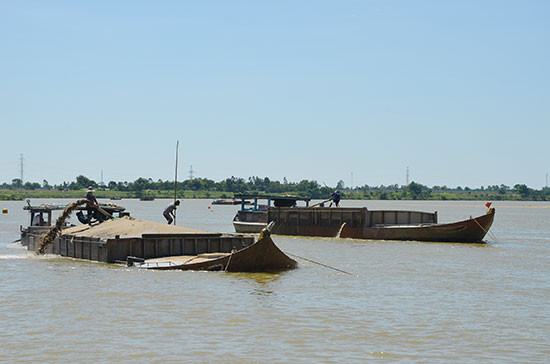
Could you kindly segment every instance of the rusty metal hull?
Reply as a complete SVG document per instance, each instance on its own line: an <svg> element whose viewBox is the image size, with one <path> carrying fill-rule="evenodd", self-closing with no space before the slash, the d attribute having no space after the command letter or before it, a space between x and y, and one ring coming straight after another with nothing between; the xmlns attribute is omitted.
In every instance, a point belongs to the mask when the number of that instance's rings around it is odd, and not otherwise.
<svg viewBox="0 0 550 364"><path fill-rule="evenodd" d="M241 272L271 272L282 271L296 268L297 262L292 259L282 252L275 244L269 236L264 236L254 243L240 250L224 256L195 263L191 261L181 264L161 265L149 264L146 262L137 267L158 270L197 270L216 271Z"/></svg>
<svg viewBox="0 0 550 364"><path fill-rule="evenodd" d="M415 215L417 221L411 221L411 214L420 214L419 212L395 211L362 211L341 208L332 212L332 218L325 221L319 218L315 212L297 211L295 219L291 217L283 211L270 210L269 219L276 223L273 229L273 234L331 237L383 240L404 240L442 242L477 243L483 242L483 239L491 227L494 220L495 210L491 208L486 215L454 223L440 224L436 223L438 214ZM372 223L372 216L380 213L395 217L392 222ZM418 222L426 219L433 221ZM347 213L350 218L345 218Z"/></svg>

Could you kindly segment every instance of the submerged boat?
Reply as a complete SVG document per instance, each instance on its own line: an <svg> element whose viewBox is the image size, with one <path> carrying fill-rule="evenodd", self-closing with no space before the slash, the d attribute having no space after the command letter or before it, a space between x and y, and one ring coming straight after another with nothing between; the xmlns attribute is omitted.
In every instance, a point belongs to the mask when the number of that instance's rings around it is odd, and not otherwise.
<svg viewBox="0 0 550 364"><path fill-rule="evenodd" d="M370 210L366 208L293 207L273 207L269 206L262 210L258 209L254 211L242 209L236 215L233 222L236 232L255 232L254 229L260 229L269 222L274 222L273 234L308 236L333 237L380 240L400 240L471 243L481 243L491 227L494 220L495 208L490 208L486 214L461 221L449 223L438 223L438 217L437 212L432 213L417 211L383 210Z"/></svg>
<svg viewBox="0 0 550 364"><path fill-rule="evenodd" d="M296 268L297 262L290 258L277 247L270 237L269 227L266 227L261 233L259 239L251 245L246 246L239 250L234 250L230 253L226 252L207 253L192 255L175 256L144 260L133 258L128 258L128 265L143 269L166 270L198 270L215 271L238 272L270 272L281 271Z"/></svg>

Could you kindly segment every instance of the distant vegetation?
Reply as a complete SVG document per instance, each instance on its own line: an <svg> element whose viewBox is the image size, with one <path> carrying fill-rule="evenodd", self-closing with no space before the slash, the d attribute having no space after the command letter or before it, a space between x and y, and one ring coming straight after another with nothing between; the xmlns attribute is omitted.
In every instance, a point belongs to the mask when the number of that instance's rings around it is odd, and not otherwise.
<svg viewBox="0 0 550 364"><path fill-rule="evenodd" d="M368 186L346 188L342 180L334 187L322 186L316 181L303 180L299 182L288 182L285 177L284 182L273 181L268 178L250 177L246 180L242 178L231 177L219 182L204 178L197 178L178 182L178 198L230 198L237 193L289 194L317 199L326 199L334 189L340 190L344 199L403 200L523 200L550 201L550 188L546 187L539 190L532 189L524 184L517 184L512 187L504 185L496 185L478 188L437 186L430 187L414 182L408 185ZM42 184L29 182L22 184L20 179L14 179L11 184L3 183L0 187L0 200L21 200L27 198L79 198L85 196L85 189L90 186L94 187L97 198L109 198L113 197L134 198L145 196L152 196L158 198L170 198L174 196L174 181L167 181L139 178L132 182L118 182L112 181L102 185L80 174L72 183L65 182L59 185L50 185L45 179Z"/></svg>

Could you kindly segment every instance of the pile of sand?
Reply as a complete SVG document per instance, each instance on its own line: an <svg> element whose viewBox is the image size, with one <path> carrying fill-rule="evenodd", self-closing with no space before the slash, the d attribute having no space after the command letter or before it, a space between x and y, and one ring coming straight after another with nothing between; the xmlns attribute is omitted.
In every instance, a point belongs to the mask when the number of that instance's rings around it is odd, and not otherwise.
<svg viewBox="0 0 550 364"><path fill-rule="evenodd" d="M166 224L135 219L131 217L122 217L108 220L102 223L91 225L93 226L85 225L77 226L64 229L62 233L76 236L89 237L96 237L104 239L109 239L114 238L117 234L121 238L138 238L145 234L213 234L207 232L176 226Z"/></svg>

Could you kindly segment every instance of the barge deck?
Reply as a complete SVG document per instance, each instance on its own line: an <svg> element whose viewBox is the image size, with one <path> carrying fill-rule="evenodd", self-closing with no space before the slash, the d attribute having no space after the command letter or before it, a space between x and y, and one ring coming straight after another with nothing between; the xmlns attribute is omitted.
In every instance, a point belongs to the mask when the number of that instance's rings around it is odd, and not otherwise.
<svg viewBox="0 0 550 364"><path fill-rule="evenodd" d="M236 234L212 233L176 226L140 220L126 216L106 221L102 223L70 227L63 229L62 234L52 245L48 246L45 252L62 256L108 263L126 262L130 256L144 259L158 258L170 256L196 256L200 254L217 253L230 253L236 250L240 250L254 243L253 237ZM28 250L36 251L40 245L42 234L35 236L30 235L28 241Z"/></svg>

